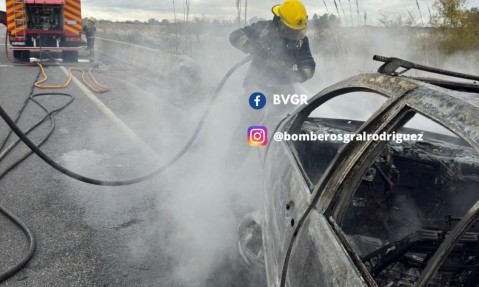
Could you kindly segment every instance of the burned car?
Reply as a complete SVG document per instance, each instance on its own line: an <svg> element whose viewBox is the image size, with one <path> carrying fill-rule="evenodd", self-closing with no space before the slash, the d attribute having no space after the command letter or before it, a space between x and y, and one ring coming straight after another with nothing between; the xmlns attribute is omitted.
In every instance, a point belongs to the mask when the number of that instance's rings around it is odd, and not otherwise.
<svg viewBox="0 0 479 287"><path fill-rule="evenodd" d="M407 70L416 69L477 81L479 77L430 68L395 58L376 57L385 63L377 73L358 75L327 88L309 100L309 104L301 107L282 121L272 134L264 162L265 174L265 206L260 220L257 213L241 225L253 232L240 241L240 250L245 258L264 266L269 287L302 286L479 286L479 86L465 81L407 77L401 74ZM281 135L296 135L296 141L274 141ZM262 248L252 243L253 233L262 235Z"/></svg>

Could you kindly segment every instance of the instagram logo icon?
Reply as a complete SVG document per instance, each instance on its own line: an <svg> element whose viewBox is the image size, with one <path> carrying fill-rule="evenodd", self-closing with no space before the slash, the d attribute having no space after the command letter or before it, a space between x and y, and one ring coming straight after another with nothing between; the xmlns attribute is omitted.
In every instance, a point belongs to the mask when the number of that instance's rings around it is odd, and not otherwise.
<svg viewBox="0 0 479 287"><path fill-rule="evenodd" d="M265 146L267 145L268 137L267 128L263 126L250 126L248 130L248 144L251 146Z"/></svg>

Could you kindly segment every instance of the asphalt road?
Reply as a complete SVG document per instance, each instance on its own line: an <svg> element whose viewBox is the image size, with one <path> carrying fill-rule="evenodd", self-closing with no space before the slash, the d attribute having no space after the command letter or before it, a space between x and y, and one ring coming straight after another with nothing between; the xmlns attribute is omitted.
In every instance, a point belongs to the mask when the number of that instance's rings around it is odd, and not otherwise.
<svg viewBox="0 0 479 287"><path fill-rule="evenodd" d="M223 161L200 151L209 136L201 136L189 154L173 168L157 177L139 184L122 187L103 187L86 184L67 177L51 168L34 154L0 181L0 203L21 218L36 234L38 245L34 258L24 269L0 286L246 286L259 286L257 272L245 269L238 261L234 243L236 222L228 204L230 195L219 196L211 190L221 190L221 185L210 186L221 173L220 169L211 171L211 165ZM98 54L96 59L101 65L94 71L98 81L110 86L112 91L104 94L96 94L86 91L85 85L74 82L60 92L71 94L75 99L73 103L55 117L55 131L41 150L66 167L84 175L102 179L124 179L138 176L159 166L174 154L188 137L202 110L204 98L210 87L206 87L191 100L178 91L184 88L151 76L143 70L127 66ZM5 58L1 44L0 69L0 104L13 118L30 94L61 91L32 89L32 85L40 75L37 67L12 64ZM0 215L0 272L19 260L27 249L26 237L10 222ZM43 112L30 102L18 124L24 131L42 116ZM46 69L49 84L63 83L66 79L66 67L51 62ZM28 150L22 143L0 165L0 172ZM48 107L53 108L64 103L64 98L47 95L38 99ZM42 138L50 126L49 121L29 136L35 142ZM0 140L4 139L9 130L3 121L0 125ZM216 137L214 125L207 130L210 136ZM192 198L188 194L192 184L197 194ZM198 218L205 214L208 226ZM194 230L203 226L204 236ZM74 65L87 69L90 63ZM225 230L232 234L218 240L218 236L224 236ZM201 180L210 173L214 174L211 179ZM57 58L53 53L42 58ZM189 215L194 226L188 225Z"/></svg>

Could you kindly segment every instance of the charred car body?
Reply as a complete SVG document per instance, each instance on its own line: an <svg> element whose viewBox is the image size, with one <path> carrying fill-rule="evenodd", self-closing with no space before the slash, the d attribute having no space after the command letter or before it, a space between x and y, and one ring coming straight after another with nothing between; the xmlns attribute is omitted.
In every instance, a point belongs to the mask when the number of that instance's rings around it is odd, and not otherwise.
<svg viewBox="0 0 479 287"><path fill-rule="evenodd" d="M398 59L375 57L386 62L378 73L355 76L326 89L309 100L309 105L303 106L280 123L275 132L302 135L330 135L329 140L318 141L270 142L265 159L265 207L262 220L250 215L251 224L241 224L258 233L252 226L261 226L263 250L251 250L248 240L240 241L240 251L252 261L264 262L269 286L479 286L479 226L477 222L479 211L479 90L476 84L399 76L397 71L399 67L421 69L425 67ZM376 140L372 137L343 143L338 136L353 133L357 135L417 135L414 141L407 136L400 140ZM475 80L477 77L432 69L427 70ZM353 110L353 117L338 113L348 109ZM341 108L335 108L335 102L343 99Z"/></svg>

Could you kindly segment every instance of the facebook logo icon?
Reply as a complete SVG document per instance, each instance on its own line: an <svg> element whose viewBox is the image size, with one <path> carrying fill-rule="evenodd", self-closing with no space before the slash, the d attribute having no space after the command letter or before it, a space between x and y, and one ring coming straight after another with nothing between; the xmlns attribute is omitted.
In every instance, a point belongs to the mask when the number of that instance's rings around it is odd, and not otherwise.
<svg viewBox="0 0 479 287"><path fill-rule="evenodd" d="M257 93L254 93L250 96L249 101L250 106L254 109L259 110L265 107L266 103L266 99L265 95L259 92L255 92Z"/></svg>

